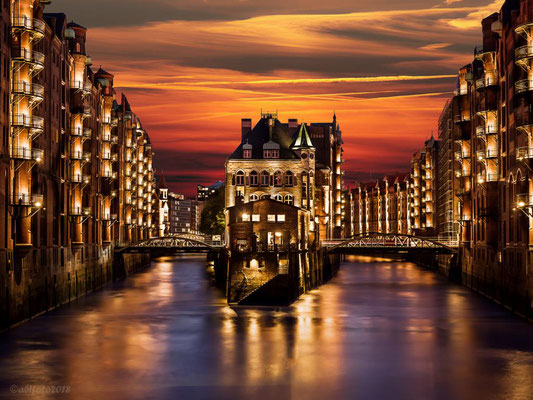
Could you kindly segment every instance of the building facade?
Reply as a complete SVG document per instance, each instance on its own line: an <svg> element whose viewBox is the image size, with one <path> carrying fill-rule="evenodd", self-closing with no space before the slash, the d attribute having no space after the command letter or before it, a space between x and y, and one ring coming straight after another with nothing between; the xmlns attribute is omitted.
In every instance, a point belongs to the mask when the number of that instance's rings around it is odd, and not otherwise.
<svg viewBox="0 0 533 400"><path fill-rule="evenodd" d="M250 119L242 119L241 143L226 162L226 189L225 198L226 208L234 206L236 197L241 197L247 202L268 198L309 211L311 216L311 234L319 238L341 237L344 233L342 151L342 142L341 133L335 116L331 123L303 124L292 118L286 124L279 121L276 114L264 113L254 128Z"/></svg>
<svg viewBox="0 0 533 400"><path fill-rule="evenodd" d="M79 292L82 282L88 287L107 279L103 264L110 259L113 245L124 245L156 235L157 229L152 222L154 187L151 144L148 135L124 97L117 103L112 75L101 69L95 72L91 67L91 59L86 52L87 29L73 22L68 23L65 14L44 12L48 1L30 0L2 2L2 20L9 37L2 36L1 55L2 109L0 121L2 135L0 169L0 216L2 220L0 238L1 264L2 304L20 300L20 304L48 293L54 287L68 287L68 295ZM19 310L9 308L1 316L13 320L20 319Z"/></svg>

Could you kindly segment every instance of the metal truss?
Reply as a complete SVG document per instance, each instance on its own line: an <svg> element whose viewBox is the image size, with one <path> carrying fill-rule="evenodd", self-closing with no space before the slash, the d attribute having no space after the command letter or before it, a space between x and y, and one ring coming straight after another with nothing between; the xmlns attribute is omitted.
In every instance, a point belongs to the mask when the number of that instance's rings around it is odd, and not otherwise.
<svg viewBox="0 0 533 400"><path fill-rule="evenodd" d="M398 234L369 233L364 235L358 235L351 238L335 240L323 241L322 245L330 251L340 248L386 248L411 249L415 248L434 249L444 249L453 251L458 245L457 241L440 241L437 239Z"/></svg>

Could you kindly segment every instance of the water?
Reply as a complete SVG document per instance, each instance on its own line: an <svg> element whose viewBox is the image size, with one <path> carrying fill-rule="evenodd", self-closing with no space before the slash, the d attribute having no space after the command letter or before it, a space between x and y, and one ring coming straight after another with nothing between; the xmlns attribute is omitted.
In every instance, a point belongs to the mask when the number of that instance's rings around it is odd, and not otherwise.
<svg viewBox="0 0 533 400"><path fill-rule="evenodd" d="M533 324L522 320L487 300L428 271L409 263L380 261L358 258L345 263L333 281L303 297L291 307L282 309L264 308L233 310L226 305L222 294L211 285L204 261L200 258L164 258L155 262L149 270L38 318L0 336L0 397L24 398L22 394L11 395L10 387L24 388L30 385L69 385L69 398L86 399L344 399L533 399Z"/></svg>

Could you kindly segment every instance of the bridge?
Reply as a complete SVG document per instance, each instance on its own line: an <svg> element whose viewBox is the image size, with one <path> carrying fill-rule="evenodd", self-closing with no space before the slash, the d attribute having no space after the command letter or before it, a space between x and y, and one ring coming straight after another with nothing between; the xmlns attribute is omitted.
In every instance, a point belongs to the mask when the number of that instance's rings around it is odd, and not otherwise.
<svg viewBox="0 0 533 400"><path fill-rule="evenodd" d="M115 252L124 253L138 253L145 252L156 253L160 252L169 253L206 253L212 251L219 251L224 247L224 243L220 240L215 240L211 237L196 235L168 235L170 236L152 238L145 241L139 242L126 247L117 247Z"/></svg>
<svg viewBox="0 0 533 400"><path fill-rule="evenodd" d="M393 253L401 254L402 253L423 252L437 254L457 254L458 241L445 241L435 238L418 237L412 235L394 234L372 233L366 233L368 234L356 235L350 238L321 241L322 247L328 252L334 252L348 254Z"/></svg>

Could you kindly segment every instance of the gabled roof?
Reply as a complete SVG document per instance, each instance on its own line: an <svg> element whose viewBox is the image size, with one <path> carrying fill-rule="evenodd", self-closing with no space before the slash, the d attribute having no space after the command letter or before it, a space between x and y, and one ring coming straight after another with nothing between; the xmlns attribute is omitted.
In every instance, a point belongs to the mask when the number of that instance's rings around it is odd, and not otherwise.
<svg viewBox="0 0 533 400"><path fill-rule="evenodd" d="M73 21L72 21L66 25L68 26L66 27L71 28L77 28L86 30L88 29L78 24Z"/></svg>
<svg viewBox="0 0 533 400"><path fill-rule="evenodd" d="M302 122L299 129L296 137L292 145L291 144L291 148L295 150L302 149L314 149L313 143L312 142L307 131L306 125Z"/></svg>
<svg viewBox="0 0 533 400"><path fill-rule="evenodd" d="M283 124L277 119L273 119L273 126L270 128L268 124L268 118L261 118L252 130L246 134L243 140L230 156L229 159L243 159L243 145L247 144L252 146L252 159L263 159L263 146L271 141L278 144L280 152L279 157L281 159L299 159L299 156L291 149L291 145L293 142L293 136L287 124ZM272 132L270 135L270 130L272 128Z"/></svg>

